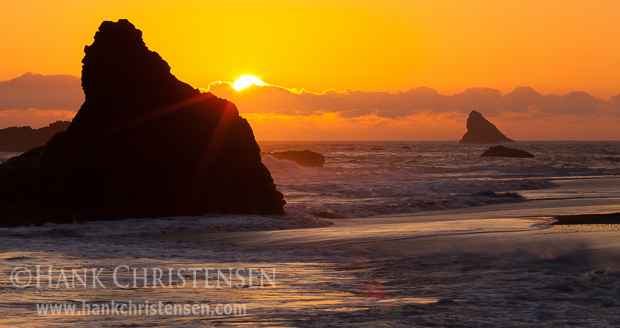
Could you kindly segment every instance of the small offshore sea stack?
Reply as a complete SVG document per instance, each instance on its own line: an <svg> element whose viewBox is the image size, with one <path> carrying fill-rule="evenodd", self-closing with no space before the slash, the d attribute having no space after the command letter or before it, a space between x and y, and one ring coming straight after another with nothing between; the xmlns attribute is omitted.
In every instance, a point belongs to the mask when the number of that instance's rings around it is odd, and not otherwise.
<svg viewBox="0 0 620 328"><path fill-rule="evenodd" d="M0 165L0 226L5 226L82 221L222 213L283 214L284 196L277 191L270 173L261 161L260 150L249 123L240 116L234 104L209 93L203 93L180 81L170 73L170 66L155 52L149 50L142 39L142 32L126 20L103 22L95 36L93 44L85 48L82 73L82 85L85 95L85 101L66 132L55 135L46 145L31 150Z"/></svg>
<svg viewBox="0 0 620 328"><path fill-rule="evenodd" d="M480 156L487 157L503 157L524 158L534 158L534 155L526 151L521 150L512 148L505 147L500 145L496 146L492 146Z"/></svg>
<svg viewBox="0 0 620 328"><path fill-rule="evenodd" d="M466 123L467 131L459 142L462 144L490 144L504 142L515 142L511 139L506 137L497 127L482 116L482 114L474 110L470 113Z"/></svg>
<svg viewBox="0 0 620 328"><path fill-rule="evenodd" d="M310 167L323 167L325 162L325 158L322 154L308 150L302 151L293 151L273 152L268 154L280 160L287 160L292 161L296 163L301 166Z"/></svg>

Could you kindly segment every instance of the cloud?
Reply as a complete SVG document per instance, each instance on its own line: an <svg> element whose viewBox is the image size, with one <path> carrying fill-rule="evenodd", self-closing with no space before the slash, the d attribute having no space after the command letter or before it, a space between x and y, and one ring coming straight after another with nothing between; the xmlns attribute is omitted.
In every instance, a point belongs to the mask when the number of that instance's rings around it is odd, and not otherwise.
<svg viewBox="0 0 620 328"><path fill-rule="evenodd" d="M351 118L369 115L393 119L417 115L425 112L444 113L454 112L465 114L476 109L489 118L516 113L535 113L540 117L562 115L604 115L618 113L620 100L616 96L610 100L599 99L585 92L573 92L563 95L543 95L528 87L517 87L512 92L504 94L499 90L487 88L470 88L460 93L449 95L443 95L432 89L425 87L415 88L408 91L395 93L352 90L337 91L331 90L321 93L316 93L270 85L262 86L253 86L240 92L234 90L228 82L211 83L208 90L220 97L226 98L236 103L242 113L269 113L283 115L316 115L322 113L334 113L343 118Z"/></svg>
<svg viewBox="0 0 620 328"><path fill-rule="evenodd" d="M249 120L259 140L458 140L466 132L465 121L471 109L480 111L510 137L519 140L559 140L620 139L620 94L608 100L600 99L584 92L570 92L564 95L542 94L527 86L519 86L507 94L492 88L470 88L456 94L446 95L427 87L420 87L397 93L350 90L339 91L333 90L317 93L271 85L250 87L239 92L233 89L229 82L213 82L208 90L218 96L233 101L242 115Z"/></svg>
<svg viewBox="0 0 620 328"><path fill-rule="evenodd" d="M43 75L39 74L25 73L24 75L7 81L0 81L0 111L9 110L24 110L31 109L48 110L77 111L84 100L84 96L79 78L71 75Z"/></svg>
<svg viewBox="0 0 620 328"><path fill-rule="evenodd" d="M11 110L0 110L0 128L3 128L11 126L30 126L33 128L37 128L42 127L59 120L68 121L72 120L75 114L75 111L61 110L48 110L32 109L20 110L15 109Z"/></svg>
<svg viewBox="0 0 620 328"><path fill-rule="evenodd" d="M585 92L570 92L564 95L542 94L527 86L519 86L507 94L491 88L470 88L456 94L446 95L427 87L420 87L397 93L354 90L333 90L317 93L271 85L250 87L240 92L234 90L229 82L213 82L208 89L216 95L234 102L242 115L249 120L258 140L458 140L465 132L465 120L471 109L480 111L510 137L517 140L572 139L620 139L620 94L613 96L608 100L597 98ZM0 128L13 125L44 126L54 121L71 119L84 100L78 77L63 75L44 75L27 73L17 78L0 82Z"/></svg>
<svg viewBox="0 0 620 328"><path fill-rule="evenodd" d="M478 110L488 117L528 117L534 112L538 117L564 115L603 115L620 116L620 95L612 96L610 100L599 99L585 92L571 92L564 95L542 95L530 87L517 87L511 92L504 94L497 89L485 88L470 88L452 95L444 95L431 88L420 87L397 93L364 91L347 89L343 91L329 90L322 93L317 93L271 85L261 86L252 86L238 93L229 82L215 82L210 85L208 90L218 96L233 101L242 113L266 113L283 115L311 116L332 113L341 118L352 118L373 115L384 118L397 119L429 112L438 113L458 113L466 115L472 110ZM77 111L84 100L79 78L71 75L46 75L27 73L19 77L0 83L0 110L24 110L29 109Z"/></svg>
<svg viewBox="0 0 620 328"><path fill-rule="evenodd" d="M619 94L615 96L612 96L613 110L615 112L616 116L620 116L620 94Z"/></svg>

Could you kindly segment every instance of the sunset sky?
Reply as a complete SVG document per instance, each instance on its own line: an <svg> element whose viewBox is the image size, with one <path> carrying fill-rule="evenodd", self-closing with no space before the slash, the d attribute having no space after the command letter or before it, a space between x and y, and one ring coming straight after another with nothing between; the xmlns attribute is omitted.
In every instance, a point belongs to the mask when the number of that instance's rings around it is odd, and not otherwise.
<svg viewBox="0 0 620 328"><path fill-rule="evenodd" d="M259 140L457 140L465 131L465 120L469 111L478 109L512 139L620 139L620 1L605 0L585 1L558 0L536 1L411 1L188 1L20 1L0 0L0 115L0 127L23 125L43 126L57 119L70 119L81 104L79 78L84 46L91 43L101 21L127 18L142 31L148 48L156 51L170 64L173 73L181 80L235 102L241 114L250 121ZM233 82L243 74L255 75L269 85L236 91L225 82Z"/></svg>

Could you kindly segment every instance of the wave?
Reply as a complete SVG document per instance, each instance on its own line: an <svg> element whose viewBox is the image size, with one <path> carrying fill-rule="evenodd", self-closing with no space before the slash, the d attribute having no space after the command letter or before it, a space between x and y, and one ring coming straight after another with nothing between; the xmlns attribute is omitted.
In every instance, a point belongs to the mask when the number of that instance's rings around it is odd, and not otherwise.
<svg viewBox="0 0 620 328"><path fill-rule="evenodd" d="M11 228L0 228L0 238L7 237L26 239L35 237L56 239L61 238L79 238L121 236L126 237L166 235L204 233L213 232L246 231L275 230L319 227L331 225L331 222L311 216L303 215L280 217L274 217L255 215L227 215L215 215L132 219L112 221L98 221L61 224L47 223L41 226L30 226Z"/></svg>
<svg viewBox="0 0 620 328"><path fill-rule="evenodd" d="M266 159L265 163L271 171L279 190L284 193L287 204L284 209L289 213L298 215L303 213L326 218L364 217L377 215L479 206L498 203L524 201L517 191L552 188L557 185L546 178L511 178L493 179L487 175L475 176L471 175L455 178L451 176L424 174L415 173L410 169L371 168L361 169L321 168L304 168L290 162L286 163Z"/></svg>
<svg viewBox="0 0 620 328"><path fill-rule="evenodd" d="M272 142L267 144L269 149L280 151L302 146L325 155L326 160L324 168L309 168L265 157L262 161L270 170L278 189L283 192L288 203L285 207L288 213L313 215L329 218L366 216L468 207L505 202L526 201L518 192L529 190L550 189L556 186L552 181L559 178L606 176L620 176L620 166L615 161L615 143L567 142L531 142L522 144L523 148L536 154L535 159L481 158L479 153L487 147L476 145L464 147L448 142L303 142L298 145L293 142Z"/></svg>

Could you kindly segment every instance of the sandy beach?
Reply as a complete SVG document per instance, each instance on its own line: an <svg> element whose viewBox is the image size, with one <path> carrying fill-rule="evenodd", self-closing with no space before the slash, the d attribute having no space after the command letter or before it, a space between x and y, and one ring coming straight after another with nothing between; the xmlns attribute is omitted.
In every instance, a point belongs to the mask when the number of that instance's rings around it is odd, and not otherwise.
<svg viewBox="0 0 620 328"><path fill-rule="evenodd" d="M593 195L576 199L570 197L518 203L491 205L477 208L437 211L414 214L336 220L334 225L320 228L267 231L211 233L155 237L166 242L196 243L208 245L232 245L249 248L272 248L276 258L288 249L325 250L326 254L340 254L331 266L323 267L323 274L329 276L335 272L343 280L327 284L310 282L303 269L298 272L297 283L311 286L325 295L320 300L312 301L313 292L296 296L310 302L305 305L322 313L318 316L305 317L301 326L345 325L353 323L358 326L407 326L411 324L423 326L497 326L534 327L543 326L562 327L567 325L594 326L619 324L620 318L614 310L620 291L620 250L619 227L615 225L580 225L552 226L552 216L616 212L620 210L619 199L605 194L618 186L618 178L555 180L559 186L555 194L569 194L575 190ZM344 282L353 275L357 288L347 289ZM352 293L344 301L335 291ZM265 304L259 303L259 308L270 308ZM342 308L349 303L352 309Z"/></svg>
<svg viewBox="0 0 620 328"><path fill-rule="evenodd" d="M581 190L582 194L592 190L592 195L587 197L537 200L526 202L487 205L483 207L423 212L412 214L388 215L363 218L334 220L334 225L315 229L264 231L229 232L162 236L156 238L168 241L215 243L227 243L246 246L271 246L308 247L340 249L354 246L371 250L397 250L403 254L436 252L449 250L472 251L487 251L491 248L498 251L520 248L526 249L559 248L578 243L598 248L620 246L620 239L614 241L618 229L613 225L596 225L561 227L551 225L554 216L620 212L620 197L606 197L605 190L611 191L620 184L620 180L615 178L596 178L594 179L562 180L554 181L560 186L552 191L556 194L569 194L574 190ZM544 193L549 191L540 190L527 193Z"/></svg>
<svg viewBox="0 0 620 328"><path fill-rule="evenodd" d="M612 326L620 324L620 317L615 309L620 295L620 245L618 225L551 225L553 216L620 211L619 199L614 194L618 178L557 179L558 188L526 191L538 200L447 210L351 219L334 219L332 225L313 228L294 228L275 218L246 218L239 222L232 217L177 218L152 221L135 220L27 227L1 230L5 251L0 259L2 304L0 324L7 326L29 326L82 324L116 326L193 326L378 327L440 326L459 327L519 327ZM166 268L176 272L190 268L263 268L275 274L276 286L217 288L199 287L208 282L204 276L198 276L198 288L187 285L164 288L144 286L125 288L112 285L114 269L122 265L150 270ZM214 316L104 316L38 315L32 303L66 302L73 304L107 302L111 300L139 302L234 304L244 304L248 311L242 315ZM13 288L8 274L15 267L31 267L35 265L54 265L54 276L62 268L98 267L105 269L101 277L108 288ZM313 226L307 221L298 221L298 227ZM172 232L198 230L204 233L193 234ZM545 198L545 193L556 195L554 199ZM122 284L132 278L122 276ZM577 189L579 197L571 197ZM186 279L192 275L184 271Z"/></svg>

